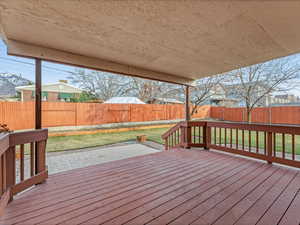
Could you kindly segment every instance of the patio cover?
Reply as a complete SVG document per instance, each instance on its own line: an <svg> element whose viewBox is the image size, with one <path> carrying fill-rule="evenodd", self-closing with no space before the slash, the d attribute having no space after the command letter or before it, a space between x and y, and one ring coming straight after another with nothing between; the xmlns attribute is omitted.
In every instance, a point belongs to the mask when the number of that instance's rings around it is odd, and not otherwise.
<svg viewBox="0 0 300 225"><path fill-rule="evenodd" d="M144 0L115 1L27 0L0 0L0 28L2 36L8 47L8 54L36 58L90 68L164 81L183 84L187 84L196 79L232 70L241 67L300 52L300 1L290 0L246 1L213 1L176 0L170 1Z"/></svg>

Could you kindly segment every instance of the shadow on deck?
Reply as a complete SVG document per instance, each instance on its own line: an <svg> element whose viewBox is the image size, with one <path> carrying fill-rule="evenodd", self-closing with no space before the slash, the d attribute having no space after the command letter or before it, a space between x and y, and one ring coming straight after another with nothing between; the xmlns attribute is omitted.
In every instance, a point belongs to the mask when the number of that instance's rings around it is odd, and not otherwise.
<svg viewBox="0 0 300 225"><path fill-rule="evenodd" d="M32 224L136 224L227 224L258 224L262 225L287 224L295 225L300 223L300 170L274 165L258 161L210 151L184 150L175 150L146 155L73 170L49 176L47 182L37 186L30 190L21 194L11 203L6 207L4 216L0 219L2 225L17 224L23 225Z"/></svg>

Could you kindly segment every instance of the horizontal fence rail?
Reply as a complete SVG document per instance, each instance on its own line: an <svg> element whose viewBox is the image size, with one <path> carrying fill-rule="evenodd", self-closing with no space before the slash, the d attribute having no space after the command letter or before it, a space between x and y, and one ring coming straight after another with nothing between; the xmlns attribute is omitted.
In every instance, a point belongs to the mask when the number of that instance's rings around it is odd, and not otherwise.
<svg viewBox="0 0 300 225"><path fill-rule="evenodd" d="M208 122L204 121L198 122L191 121L189 122L183 122L172 128L161 137L165 140L165 150L178 147L188 148L193 147L203 147L207 149L211 148L213 149L254 158L258 159L265 160L269 163L278 163L299 168L300 168L300 126L284 125L272 125L260 124L242 123L220 122ZM181 130L184 131L180 133L181 137L176 137L181 143L170 141L177 130Z"/></svg>
<svg viewBox="0 0 300 225"><path fill-rule="evenodd" d="M0 197L1 195L0 204L0 215L2 214L5 207L13 198L13 196L36 184L41 183L48 177L48 172L46 166L46 143L48 136L48 129L41 129L43 130L38 130L5 134L0 136Z"/></svg>

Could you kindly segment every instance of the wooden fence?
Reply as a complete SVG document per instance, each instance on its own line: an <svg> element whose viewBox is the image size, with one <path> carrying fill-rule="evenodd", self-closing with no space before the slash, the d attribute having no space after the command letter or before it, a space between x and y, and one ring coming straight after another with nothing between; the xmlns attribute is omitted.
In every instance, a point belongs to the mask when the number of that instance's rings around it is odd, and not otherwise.
<svg viewBox="0 0 300 225"><path fill-rule="evenodd" d="M253 109L251 116L253 123L282 124L300 124L300 106L278 106L274 107L261 107ZM211 107L210 112L210 117L214 119L224 120L225 121L246 122L246 108L237 108L215 107Z"/></svg>
<svg viewBox="0 0 300 225"><path fill-rule="evenodd" d="M68 126L95 125L110 123L129 122L155 121L160 120L171 120L184 118L184 105L163 105L147 104L143 105L133 104L110 104L88 103L75 103L53 102L43 102L42 107L42 123L43 127ZM29 129L34 128L34 102L0 102L0 123L6 123L10 129L14 130ZM194 116L196 118L208 118L210 114L210 106L203 106L199 108Z"/></svg>
<svg viewBox="0 0 300 225"><path fill-rule="evenodd" d="M43 127L68 126L95 125L111 123L167 120L184 119L184 105L165 105L147 104L143 105L133 104L110 104L88 103L75 103L53 102L43 102L42 109L42 121ZM0 123L4 123L8 125L10 129L15 130L30 129L34 128L34 102L0 102ZM288 124L300 124L300 107L294 106L284 106L280 107L270 107L255 108L252 113L252 122L257 123ZM192 118L210 118L228 121L242 122L246 122L246 110L243 108L232 108L220 107L202 106L197 109L197 113Z"/></svg>

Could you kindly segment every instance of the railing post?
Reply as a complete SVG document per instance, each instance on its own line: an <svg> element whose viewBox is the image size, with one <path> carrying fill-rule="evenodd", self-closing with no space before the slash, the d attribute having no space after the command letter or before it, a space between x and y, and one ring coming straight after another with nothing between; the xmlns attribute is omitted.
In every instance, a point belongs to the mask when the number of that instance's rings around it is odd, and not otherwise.
<svg viewBox="0 0 300 225"><path fill-rule="evenodd" d="M15 175L16 171L15 166L15 147L11 147L6 151L5 155L6 159L6 184L5 191L9 190L8 189L13 187L16 183L16 179ZM12 194L9 201L12 201L13 199L13 197Z"/></svg>
<svg viewBox="0 0 300 225"><path fill-rule="evenodd" d="M46 141L44 140L45 141L40 141L36 143L37 145L37 147L38 151L36 152L37 160L36 158L37 163L36 172L37 174L45 171L46 169Z"/></svg>
<svg viewBox="0 0 300 225"><path fill-rule="evenodd" d="M190 122L185 123L187 124L185 131L186 129L186 148L189 149L191 148L192 138L192 134L191 136L192 131L191 127L189 123Z"/></svg>
<svg viewBox="0 0 300 225"><path fill-rule="evenodd" d="M209 150L209 148L211 141L211 128L209 127L207 122L205 122L205 124L203 128L203 137L204 145L204 149Z"/></svg>
<svg viewBox="0 0 300 225"><path fill-rule="evenodd" d="M180 145L183 147L185 147L185 137L186 133L185 135L186 131L185 133L185 128L186 127L182 126L180 128Z"/></svg>
<svg viewBox="0 0 300 225"><path fill-rule="evenodd" d="M272 160L273 144L273 133L269 131L267 133L267 162L270 164L272 164Z"/></svg>
<svg viewBox="0 0 300 225"><path fill-rule="evenodd" d="M168 150L168 138L165 138L164 140L165 146L165 150Z"/></svg>
<svg viewBox="0 0 300 225"><path fill-rule="evenodd" d="M180 128L181 132L180 142L181 146L182 146L187 149L189 149L191 146L191 128L189 124L189 122L185 122Z"/></svg>

